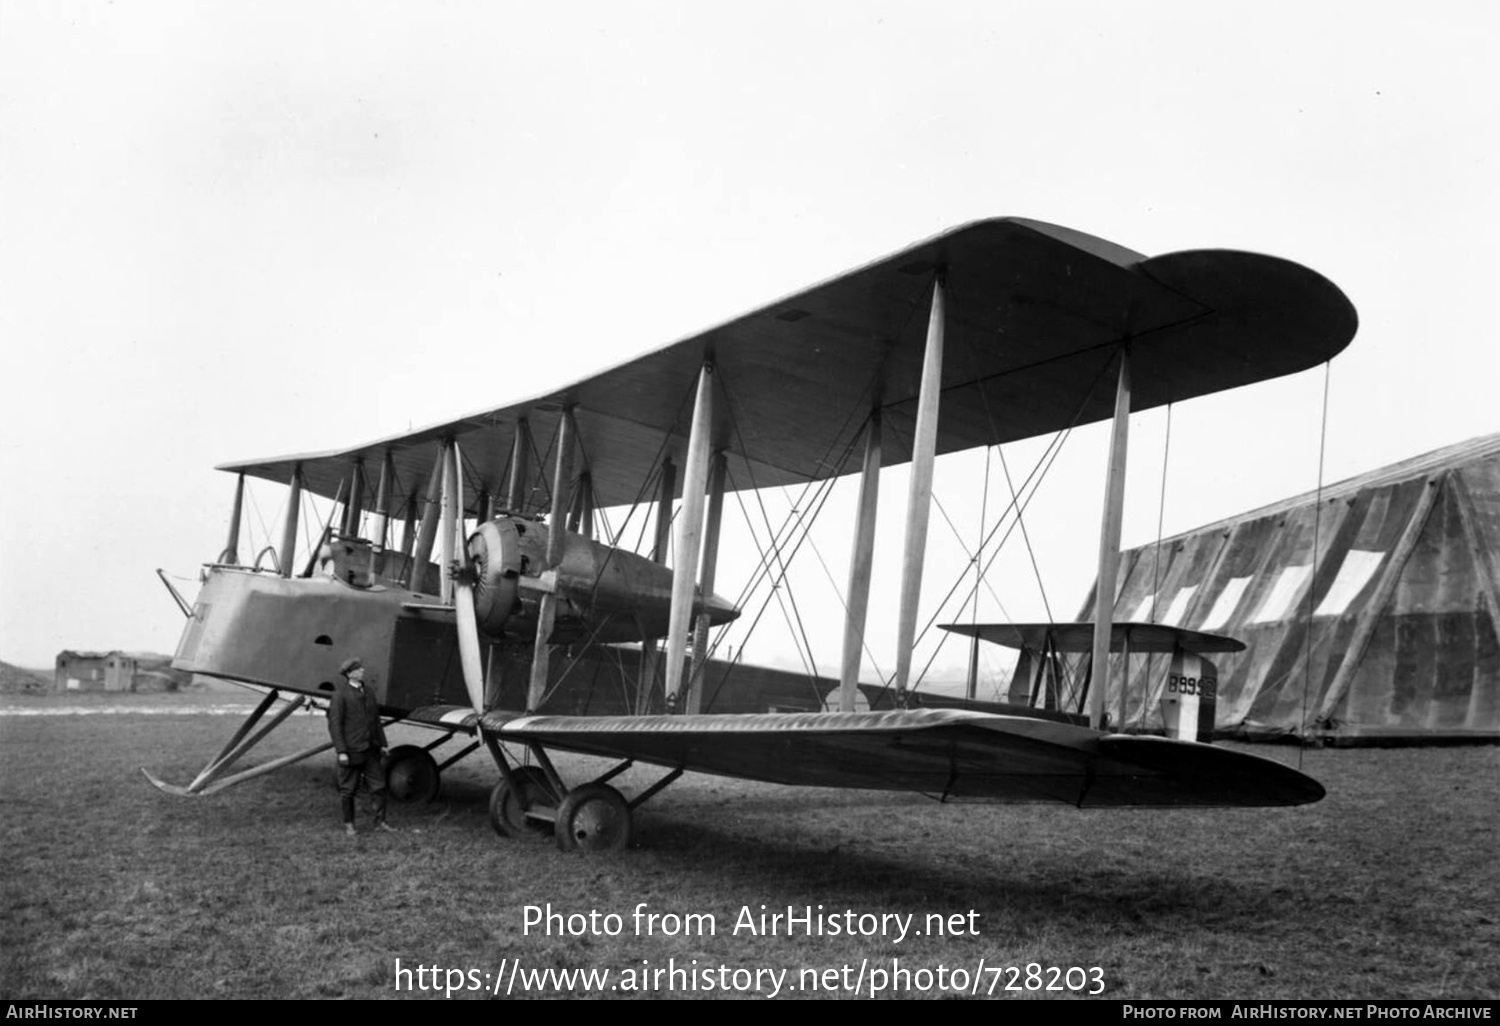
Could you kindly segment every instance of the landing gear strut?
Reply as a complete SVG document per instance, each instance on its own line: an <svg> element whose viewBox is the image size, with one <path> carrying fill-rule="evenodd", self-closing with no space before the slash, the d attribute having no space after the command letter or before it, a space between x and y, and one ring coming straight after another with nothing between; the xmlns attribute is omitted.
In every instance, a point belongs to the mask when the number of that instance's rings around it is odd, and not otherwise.
<svg viewBox="0 0 1500 1026"><path fill-rule="evenodd" d="M607 782L633 766L632 760L621 762L594 780L568 789L542 747L533 743L528 747L537 765L513 765L494 736L486 733L484 739L502 775L491 794L489 812L491 825L499 836L510 838L551 834L562 851L618 851L627 848L633 840L633 811L678 778L683 770L673 769L631 801Z"/></svg>

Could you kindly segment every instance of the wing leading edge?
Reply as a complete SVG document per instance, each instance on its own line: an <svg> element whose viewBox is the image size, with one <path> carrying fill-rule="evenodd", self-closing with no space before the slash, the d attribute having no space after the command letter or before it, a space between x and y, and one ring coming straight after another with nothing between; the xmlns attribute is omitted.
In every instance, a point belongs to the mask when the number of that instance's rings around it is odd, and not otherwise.
<svg viewBox="0 0 1500 1026"><path fill-rule="evenodd" d="M1069 229L1022 219L994 219L957 228L676 343L549 393L348 449L226 464L220 468L287 484L300 464L305 488L332 497L356 460L392 459L399 495L420 491L443 439L457 436L480 486L501 483L522 421L544 448L566 409L571 408L599 506L633 502L664 449L686 448L693 382L704 359L713 359L725 402L718 403L713 445L728 455L730 490L790 484L854 471L840 460L872 405L882 408L889 426L883 465L906 462L921 370L928 296L936 273L947 280L948 338L938 453L1015 440L1109 417L1112 400L1106 370L1119 345L1130 342L1134 365L1136 411L1303 370L1331 358L1351 341L1358 321L1352 305L1331 282L1305 267L1273 257L1223 250L1189 251L1151 258Z"/></svg>
<svg viewBox="0 0 1500 1026"><path fill-rule="evenodd" d="M518 716L491 712L482 722L502 739L719 775L794 785L919 792L944 799L1016 803L1061 803L1082 807L1252 807L1301 805L1322 799L1324 789L1310 777L1280 763L1234 750L1162 738L1107 735L1064 723L954 709L917 709L886 712L624 717Z"/></svg>

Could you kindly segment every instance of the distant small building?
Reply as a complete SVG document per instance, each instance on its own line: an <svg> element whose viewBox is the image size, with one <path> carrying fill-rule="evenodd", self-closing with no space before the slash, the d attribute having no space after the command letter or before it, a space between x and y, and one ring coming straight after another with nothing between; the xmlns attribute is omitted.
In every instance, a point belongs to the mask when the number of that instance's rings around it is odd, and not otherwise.
<svg viewBox="0 0 1500 1026"><path fill-rule="evenodd" d="M157 653L121 651L99 652L64 650L57 655L54 682L57 692L84 691L174 690L190 682L192 675L171 669L171 657Z"/></svg>
<svg viewBox="0 0 1500 1026"><path fill-rule="evenodd" d="M68 650L62 650L55 659L55 687L57 691L106 691L105 674L105 663L111 653Z"/></svg>

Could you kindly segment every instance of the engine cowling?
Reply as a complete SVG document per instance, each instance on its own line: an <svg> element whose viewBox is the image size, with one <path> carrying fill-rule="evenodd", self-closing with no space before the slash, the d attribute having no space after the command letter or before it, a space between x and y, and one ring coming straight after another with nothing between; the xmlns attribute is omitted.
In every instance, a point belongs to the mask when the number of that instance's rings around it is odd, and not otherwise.
<svg viewBox="0 0 1500 1026"><path fill-rule="evenodd" d="M481 524L467 541L467 553L476 578L473 588L474 605L478 627L483 634L493 638L501 637L506 622L520 607L520 579L524 564L520 535L515 522L510 518L498 518Z"/></svg>

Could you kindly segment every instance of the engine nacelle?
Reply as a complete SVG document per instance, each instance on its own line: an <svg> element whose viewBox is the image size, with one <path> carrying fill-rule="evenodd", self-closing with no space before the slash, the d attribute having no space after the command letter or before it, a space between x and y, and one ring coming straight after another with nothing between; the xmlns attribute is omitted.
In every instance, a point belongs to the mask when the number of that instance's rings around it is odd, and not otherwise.
<svg viewBox="0 0 1500 1026"><path fill-rule="evenodd" d="M641 556L568 531L552 588L559 602L552 638L554 644L589 638L603 643L641 640L644 636L660 637L667 633L674 571ZM474 595L476 618L481 632L490 638L534 636L539 598L549 586L542 578L550 534L549 525L506 514L481 524L468 540L467 551L475 576ZM719 596L696 597L694 615L706 613L712 626L729 622L738 617L740 611Z"/></svg>

